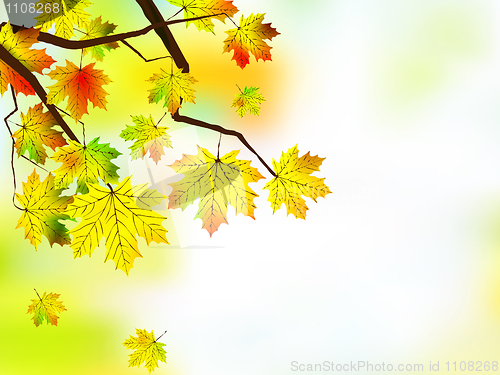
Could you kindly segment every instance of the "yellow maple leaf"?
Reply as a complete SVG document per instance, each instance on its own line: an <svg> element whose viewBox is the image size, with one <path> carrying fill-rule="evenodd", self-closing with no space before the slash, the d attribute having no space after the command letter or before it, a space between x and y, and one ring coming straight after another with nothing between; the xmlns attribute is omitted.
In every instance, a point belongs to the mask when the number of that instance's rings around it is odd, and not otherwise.
<svg viewBox="0 0 500 375"><path fill-rule="evenodd" d="M128 141L135 141L133 145L129 147L131 150L131 159L134 160L144 157L148 151L151 158L157 163L160 161L162 155L164 155L164 147L172 148L172 143L170 139L170 135L166 133L167 127L158 126L151 115L147 119L142 115L138 116L131 116L135 126L126 125L126 129L121 132L120 137Z"/></svg>
<svg viewBox="0 0 500 375"><path fill-rule="evenodd" d="M57 83L48 87L47 102L56 105L62 101L68 96L69 98L67 103L66 110L70 112L72 118L76 121L80 120L83 114L88 114L87 108L89 100L95 107L106 109L107 101L105 97L109 94L101 87L113 81L101 70L93 68L96 63L92 63L82 68L78 67L70 61L66 60L66 66L58 66L48 74L51 78L58 81Z"/></svg>
<svg viewBox="0 0 500 375"><path fill-rule="evenodd" d="M23 182L23 195L16 194L16 198L24 208L23 214L19 220L16 228L25 227L25 238L29 239L32 244L36 249L41 242L42 235L48 239L51 246L55 243L62 245L71 243L67 228L58 220L66 220L70 218L65 212L66 208L73 198L65 196L59 196L63 189L56 189L54 183L54 176L49 173L46 179L41 183L38 175L35 169L28 179L26 183Z"/></svg>
<svg viewBox="0 0 500 375"><path fill-rule="evenodd" d="M260 108L258 105L265 101L264 97L258 92L259 88L255 87L245 87L245 89L237 95L232 104L232 107L237 107L237 112L240 117L246 116L247 110L252 114L259 115Z"/></svg>
<svg viewBox="0 0 500 375"><path fill-rule="evenodd" d="M324 178L318 178L310 174L318 170L324 159L317 156L312 156L308 153L299 158L297 146L294 147L289 149L287 153L282 153L279 163L273 159L273 168L276 175L273 179L266 184L264 188L270 190L268 200L271 204L274 213L285 203L287 210L287 215L291 213L297 218L305 219L306 213L308 209L302 196L309 197L315 201L319 197L323 197L331 192L328 187L324 184Z"/></svg>
<svg viewBox="0 0 500 375"><path fill-rule="evenodd" d="M253 15L252 13L247 19L242 14L238 28L225 31L228 35L224 42L224 47L223 52L235 51L232 60L236 61L237 65L243 69L249 62L249 53L252 53L257 61L260 59L265 60L271 60L271 47L263 40L266 39L272 40L272 38L280 34L275 28L271 27L271 23L263 24L265 13Z"/></svg>
<svg viewBox="0 0 500 375"><path fill-rule="evenodd" d="M194 98L194 90L189 86L198 81L187 73L183 73L182 69L178 69L174 72L168 72L162 69L161 68L162 73L158 74L153 74L153 77L147 79L155 84L154 88L150 90L149 101L151 103L158 103L163 97L165 101L163 106L168 108L169 112L174 115L181 106L181 98L185 101L195 103Z"/></svg>
<svg viewBox="0 0 500 375"><path fill-rule="evenodd" d="M249 182L255 182L263 178L256 168L250 166L251 161L235 159L239 152L238 150L232 151L220 158L214 156L207 150L198 146L198 155L183 155L183 158L170 165L176 172L184 175L183 180L170 184L173 190L169 196L169 208L179 208L183 210L200 197L199 209L195 217L202 219L203 227L212 235L222 223L227 223L226 215L229 204L235 209L236 214L240 213L254 218L255 205L252 200L259 195L247 186Z"/></svg>
<svg viewBox="0 0 500 375"><path fill-rule="evenodd" d="M89 193L75 196L72 204L68 206L66 213L74 218L81 217L81 222L69 232L74 236L71 246L75 258L86 255L90 257L102 238L105 237L106 253L105 262L110 259L114 261L117 269L121 269L127 274L133 266L134 259L142 256L139 251L136 235L144 238L148 244L153 242L169 244L165 236L166 231L162 224L165 217L149 209L160 201L164 196L141 185L131 186L130 177L126 177L116 188L104 187L92 183L88 183ZM137 201L141 202L142 207L138 206Z"/></svg>
<svg viewBox="0 0 500 375"><path fill-rule="evenodd" d="M53 129L53 125L59 125L50 112L43 112L43 105L41 103L29 108L25 116L21 111L21 119L22 127L11 135L15 140L15 147L19 156L24 155L27 150L29 159L33 160L37 163L44 164L47 156L44 146L50 147L53 150L66 144L66 140L62 136L62 132Z"/></svg>
<svg viewBox="0 0 500 375"><path fill-rule="evenodd" d="M21 27L15 34L9 21L0 29L0 43L7 51L32 72L42 74L43 69L48 68L56 61L45 53L46 49L31 49L32 45L38 42L39 31L33 28L26 29ZM34 95L35 91L27 81L0 59L0 94L3 95L7 90L9 82L17 93L21 92L27 95Z"/></svg>
<svg viewBox="0 0 500 375"><path fill-rule="evenodd" d="M232 17L239 11L232 3L232 1L218 0L168 0L169 3L181 7L184 12L184 19L208 16L213 16L193 21L186 21L186 28L192 23L197 27L199 31L203 30L207 31L214 32L214 25L211 19L213 18L225 23L225 19L228 17Z"/></svg>
<svg viewBox="0 0 500 375"><path fill-rule="evenodd" d="M61 162L64 164L55 171L55 183L56 187L66 189L76 177L78 182L76 193L88 193L87 183L97 183L101 179L106 183L118 183L117 166L109 160L117 157L122 154L108 145L110 143L99 144L99 136L86 145L70 140L68 145L60 148L51 158L57 162Z"/></svg>
<svg viewBox="0 0 500 375"><path fill-rule="evenodd" d="M117 25L106 22L102 23L101 15L95 19L90 21L85 27L86 32L84 36L79 40L86 40L93 39L106 36L112 34ZM85 47L82 51L84 57L87 53L91 53L92 57L99 61L103 61L104 55L104 50L110 51L110 50L118 48L119 44L116 42L112 42L86 48Z"/></svg>
<svg viewBox="0 0 500 375"><path fill-rule="evenodd" d="M27 314L31 313L34 314L32 318L36 327L38 327L45 319L47 323L57 326L58 313L66 310L61 301L57 301L60 295L61 294L50 293L47 295L45 291L42 297L39 296L37 291L38 299L33 299L31 304L28 309Z"/></svg>
<svg viewBox="0 0 500 375"><path fill-rule="evenodd" d="M83 9L93 4L87 0L59 0L56 2L53 0L41 0L36 3L36 9L41 4L43 7L44 12L35 18L37 21L36 27L40 28L41 31L46 32L55 24L55 35L69 40L74 35L74 25L81 29L85 29L89 21L90 14ZM47 13L46 9L50 10Z"/></svg>
<svg viewBox="0 0 500 375"><path fill-rule="evenodd" d="M135 366L140 367L140 364L145 363L145 366L150 374L158 365L158 361L166 362L166 351L162 348L166 345L157 341L162 335L156 339L153 330L150 334L145 330L135 328L137 337L130 336L130 338L125 340L123 344L126 348L136 350L130 355L129 363L129 367L133 367Z"/></svg>

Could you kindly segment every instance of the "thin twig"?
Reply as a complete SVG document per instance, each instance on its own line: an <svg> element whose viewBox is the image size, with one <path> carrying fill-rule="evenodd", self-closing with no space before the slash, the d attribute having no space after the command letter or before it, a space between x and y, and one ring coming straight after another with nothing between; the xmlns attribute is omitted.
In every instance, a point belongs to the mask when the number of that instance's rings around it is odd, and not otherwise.
<svg viewBox="0 0 500 375"><path fill-rule="evenodd" d="M12 141L11 160L11 164L13 179L13 183L14 189L12 199L14 207L22 211L23 209L18 206L17 205L15 201L17 185L16 187L16 177L14 165L15 141L12 137L13 134L8 124L8 120L12 115L18 111L18 107L15 92L13 87L11 84L11 90L15 108L8 116L4 118L5 123L9 132L11 136Z"/></svg>
<svg viewBox="0 0 500 375"><path fill-rule="evenodd" d="M131 46L126 40L120 41L134 52L146 62L150 62L162 59L169 58L173 58L170 56L165 56L159 57L152 59L147 59L137 50L132 46Z"/></svg>
<svg viewBox="0 0 500 375"><path fill-rule="evenodd" d="M198 120L185 116L180 115L178 111L172 115L173 120L177 122L181 122L204 128L219 132L223 134L234 136L238 138L245 147L255 155L256 155L260 162L263 164L273 177L277 177L275 173L269 166L253 148L247 141L242 134L233 130L229 130L222 127L218 125L211 124Z"/></svg>

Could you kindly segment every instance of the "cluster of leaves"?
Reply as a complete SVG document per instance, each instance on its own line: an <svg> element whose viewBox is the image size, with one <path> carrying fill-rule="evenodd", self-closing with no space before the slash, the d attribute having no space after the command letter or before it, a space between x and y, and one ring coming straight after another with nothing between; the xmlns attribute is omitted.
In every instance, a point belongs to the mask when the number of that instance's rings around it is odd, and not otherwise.
<svg viewBox="0 0 500 375"><path fill-rule="evenodd" d="M91 256L103 237L106 245L106 261L110 259L128 275L135 258L141 257L137 237L143 237L147 243L168 243L163 222L166 218L153 210L167 197L143 185L132 185L130 176L119 176L117 165L113 162L121 153L97 137L87 143L71 136L48 108L66 102L65 112L77 123L88 113L89 101L95 107L106 109L108 93L102 88L113 81L101 70L95 68L95 63L103 60L105 53L120 47L116 41L107 41L81 49L82 57L88 55L95 61L83 66L67 60L64 66L51 67L56 61L46 54L46 50L31 48L38 40L41 31L48 31L55 25L55 36L71 40L75 35L75 27L84 35L79 39L87 41L112 35L117 27L99 18L91 19L85 8L90 5L90 1L62 0L60 14L43 14L37 17L37 28L15 30L9 22L0 29L0 44L32 73L43 74L44 69L50 70L46 75L57 82L49 86L45 97L7 63L0 59L0 94L4 94L11 83L15 94L38 95L42 101L21 114L20 128L12 134L17 154L43 166L48 158L62 164L46 176L43 183L35 170L23 185L23 194L15 194L23 212L17 226L25 228L25 236L37 248L44 235L50 244L71 245L74 257ZM235 150L219 157L199 145L197 155L185 155L170 166L175 172L184 175L181 180L171 184L172 190L168 198L168 209L183 209L198 201L198 210L195 217L202 220L202 227L212 236L222 223L228 223L227 212L230 206L238 213L254 218L256 193L248 185L265 178L249 161L237 158L239 151ZM284 205L288 214L305 219L307 208L304 197L315 200L330 193L323 179L310 175L318 170L323 159L308 153L299 158L297 146L282 154L279 162L273 161L273 170L266 166L274 177L263 187L270 191L268 199L274 212ZM250 52L259 60L271 60L270 47L264 40L280 35L269 23L263 24L264 14L251 15L246 18L242 15L238 27L227 31L223 52L234 51L233 60L243 69L249 62ZM152 115L132 116L133 125L127 125L119 136L132 143L129 156L132 160L148 157L158 164L166 148L173 147L167 127L154 120ZM162 69L147 80L154 85L149 91L149 103L162 102L175 120L184 102L196 102L192 85L198 81L181 67L175 69L171 61L170 68ZM183 10L186 27L193 24L200 30L214 33L214 19L224 22L239 12L230 0L167 0ZM247 112L258 116L261 103L265 101L258 88L250 86L241 90L232 104L242 118ZM63 220L78 221L76 227L68 231ZM67 190L76 179L76 190L72 194ZM44 103L50 111L44 112Z"/></svg>

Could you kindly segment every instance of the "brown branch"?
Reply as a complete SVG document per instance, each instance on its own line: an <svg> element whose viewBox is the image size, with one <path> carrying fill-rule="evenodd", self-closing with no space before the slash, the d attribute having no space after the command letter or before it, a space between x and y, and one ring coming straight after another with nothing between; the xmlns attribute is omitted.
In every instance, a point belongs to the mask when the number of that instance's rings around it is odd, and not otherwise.
<svg viewBox="0 0 500 375"><path fill-rule="evenodd" d="M207 16L203 16L179 20L168 21L164 21L152 24L144 28L134 31L110 35L102 37L84 40L69 40L44 32L39 31L38 41L43 42L60 47L61 48L74 50L79 49L87 48L109 43L121 41L127 39L144 35L148 33L152 30L165 27L169 25L202 19L222 15L222 13ZM20 25L11 24L11 25L15 33L16 32L24 27L18 26ZM8 23L4 22L0 24L0 29Z"/></svg>
<svg viewBox="0 0 500 375"><path fill-rule="evenodd" d="M167 25L167 23L154 3L153 0L135 0L141 8L145 16L150 22L151 24L164 23L166 24L160 28L155 28L155 31L160 38L174 60L178 68L181 68L184 73L189 73L189 65Z"/></svg>
<svg viewBox="0 0 500 375"><path fill-rule="evenodd" d="M185 116L180 115L178 111L172 115L173 120L177 122L181 122L204 128L219 132L223 134L237 137L245 147L255 155L256 155L260 162L263 164L273 177L276 177L276 174L247 141L242 134L236 131L232 130L226 129L218 125L211 124L198 120Z"/></svg>
<svg viewBox="0 0 500 375"><path fill-rule="evenodd" d="M35 76L20 62L13 56L0 44L0 59L27 81L55 119L70 139L80 143L78 139L59 113L53 104L47 103L47 96L45 91Z"/></svg>

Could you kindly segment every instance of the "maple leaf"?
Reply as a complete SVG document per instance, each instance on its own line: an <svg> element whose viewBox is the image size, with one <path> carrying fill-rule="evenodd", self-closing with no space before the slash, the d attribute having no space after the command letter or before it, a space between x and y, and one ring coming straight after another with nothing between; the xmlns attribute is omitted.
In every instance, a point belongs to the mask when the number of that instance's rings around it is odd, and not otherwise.
<svg viewBox="0 0 500 375"><path fill-rule="evenodd" d="M253 54L256 60L271 60L271 47L263 39L273 40L272 38L280 34L275 28L271 27L271 23L263 24L262 22L266 13L253 15L252 13L247 19L242 14L238 28L225 31L228 35L224 42L224 47L223 52L229 52L234 49L232 60L236 61L237 65L243 69L249 62L249 51Z"/></svg>
<svg viewBox="0 0 500 375"><path fill-rule="evenodd" d="M58 301L60 294L53 293L49 293L48 296L45 291L42 297L40 297L37 292L38 299L33 299L31 304L28 309L27 314L31 313L34 314L32 318L36 327L43 323L44 319L47 323L57 326L57 320L58 318L57 313L67 310L64 306L61 301Z"/></svg>
<svg viewBox="0 0 500 375"><path fill-rule="evenodd" d="M151 373L158 365L158 361L166 362L166 351L162 348L166 345L157 341L161 336L156 339L153 330L150 334L145 330L135 328L137 337L130 336L130 338L125 340L123 344L126 348L136 350L130 355L129 363L129 367L140 366L144 361L146 369Z"/></svg>
<svg viewBox="0 0 500 375"><path fill-rule="evenodd" d="M35 27L39 27L41 31L46 32L55 24L55 35L69 40L74 35L74 25L81 29L85 29L89 21L90 14L83 9L93 4L87 0L59 0L55 3L54 0L41 0L36 3L37 9L40 3L44 10L49 6L50 12L45 12L34 18L38 21ZM55 8L53 6L58 3L59 7Z"/></svg>
<svg viewBox="0 0 500 375"><path fill-rule="evenodd" d="M53 150L66 144L66 140L62 137L62 132L56 130L51 127L58 124L57 122L49 112L43 112L43 105L41 103L29 108L25 116L21 111L21 119L22 127L13 133L12 137L16 139L15 144L16 151L19 156L24 155L27 150L29 159L33 160L37 163L44 164L47 156L44 145L51 148Z"/></svg>
<svg viewBox="0 0 500 375"><path fill-rule="evenodd" d="M68 96L69 97L66 110L70 112L72 118L78 121L84 114L88 114L87 107L88 101L92 102L94 107L106 109L107 100L105 98L108 93L101 86L112 82L107 75L103 74L103 70L93 69L95 63L91 63L81 69L71 62L66 59L66 67L57 66L56 69L48 74L53 79L58 81L57 83L48 87L49 91L47 98L47 103L56 105L62 101Z"/></svg>
<svg viewBox="0 0 500 375"><path fill-rule="evenodd" d="M151 158L157 163L164 154L164 147L172 148L172 143L170 139L170 135L166 133L167 127L161 127L156 123L154 121L151 115L147 119L142 115L138 116L131 116L135 126L126 125L126 129L121 132L120 137L128 141L135 141L133 145L129 147L131 150L131 159L134 160L144 157L148 151Z"/></svg>
<svg viewBox="0 0 500 375"><path fill-rule="evenodd" d="M176 172L184 175L183 180L170 184L173 190L169 196L169 208L179 208L183 210L200 197L199 209L195 217L202 219L203 227L212 235L222 223L227 223L226 215L228 204L235 209L236 214L240 213L253 218L255 206L252 200L259 195L247 186L249 182L255 182L263 178L256 168L250 166L251 161L235 159L239 152L238 150L232 151L220 158L216 158L207 150L198 146L198 155L183 155L183 158L170 165Z"/></svg>
<svg viewBox="0 0 500 375"><path fill-rule="evenodd" d="M310 174L318 170L324 159L317 156L312 156L308 153L299 158L297 146L294 147L289 149L287 153L282 153L279 163L273 159L273 168L276 175L273 179L266 184L264 188L271 191L268 198L274 213L285 203L287 210L287 215L291 213L297 218L305 219L306 213L308 209L302 196L309 197L315 201L319 197L324 197L331 192L328 187L324 184L324 178L318 178Z"/></svg>
<svg viewBox="0 0 500 375"><path fill-rule="evenodd" d="M113 24L106 22L102 23L101 16L95 19L90 21L85 28L87 33L79 40L86 40L93 39L106 36L112 33L117 26ZM119 47L119 44L116 42L112 42L86 48L85 47L82 51L84 57L87 53L91 53L92 57L99 61L103 61L104 55L105 55L104 50L110 51Z"/></svg>
<svg viewBox="0 0 500 375"><path fill-rule="evenodd" d="M15 34L9 21L0 29L0 43L7 51L32 72L36 72L42 74L43 69L48 68L56 61L45 53L46 49L31 49L32 45L38 42L39 31L33 28L21 28ZM36 94L34 90L26 80L4 62L0 59L0 94L3 95L7 90L9 82L15 90L16 95L21 92L27 96Z"/></svg>
<svg viewBox="0 0 500 375"><path fill-rule="evenodd" d="M85 194L89 191L87 185L90 183L97 183L101 179L106 183L118 183L118 175L116 172L119 167L112 163L110 160L118 157L121 153L109 146L109 143L99 144L99 136L86 145L70 140L68 145L59 149L52 157L56 162L61 162L64 164L55 171L55 184L57 188L66 189L73 181L76 177L78 182L76 192Z"/></svg>
<svg viewBox="0 0 500 375"><path fill-rule="evenodd" d="M185 101L195 103L194 98L194 90L189 86L198 81L187 73L182 73L182 69L178 69L174 72L169 73L161 69L162 73L160 74L153 74L153 76L147 80L153 82L155 86L150 90L149 101L151 103L158 103L163 97L165 100L164 107L168 107L169 112L174 115L181 106L181 98Z"/></svg>
<svg viewBox="0 0 500 375"><path fill-rule="evenodd" d="M102 237L106 238L106 253L105 262L110 259L114 261L117 269L121 269L128 275L129 270L133 267L133 262L136 257L142 257L138 249L136 234L145 239L148 245L151 241L168 244L165 236L166 232L162 224L165 217L144 207L150 207L157 203L160 197L166 198L155 191L148 190L145 185L131 186L130 177L126 177L116 188L108 187L102 187L97 184L88 183L89 193L75 196L72 204L68 206L66 213L74 218L82 216L82 221L75 228L70 231L74 236L71 246L75 258L87 255L91 256L94 250L99 244ZM138 199L142 204L141 208L137 203Z"/></svg>
<svg viewBox="0 0 500 375"><path fill-rule="evenodd" d="M16 198L24 208L23 214L19 220L16 228L25 227L25 238L29 239L32 244L36 249L41 242L42 234L48 239L51 246L55 243L62 245L71 243L67 228L58 220L66 220L70 217L64 212L68 205L74 198L66 196L59 196L63 189L56 189L54 185L54 176L49 173L45 180L41 183L38 175L35 169L28 179L26 183L23 182L23 195L16 194Z"/></svg>
<svg viewBox="0 0 500 375"><path fill-rule="evenodd" d="M197 27L199 31L203 30L207 31L214 32L214 25L211 18L217 19L225 24L226 17L232 17L239 11L232 3L232 1L218 0L166 0L173 5L181 7L184 11L184 19L208 16L213 16L193 21L186 21L186 28L192 23Z"/></svg>
<svg viewBox="0 0 500 375"><path fill-rule="evenodd" d="M262 94L258 93L259 88L255 87L251 87L249 88L245 87L244 91L237 95L233 102L232 107L237 107L237 112L240 117L246 116L247 110L252 114L259 115L260 105L265 100Z"/></svg>

